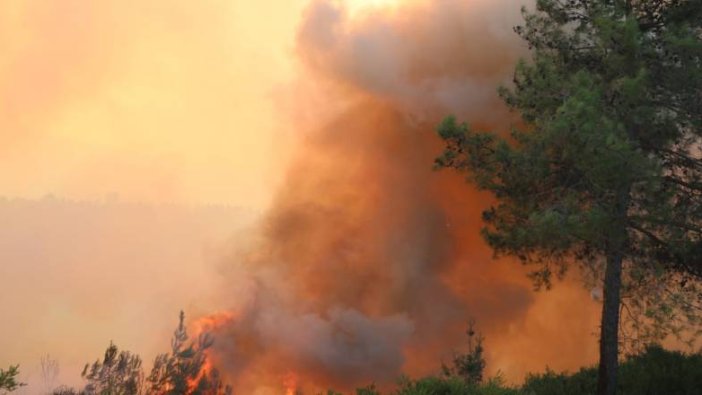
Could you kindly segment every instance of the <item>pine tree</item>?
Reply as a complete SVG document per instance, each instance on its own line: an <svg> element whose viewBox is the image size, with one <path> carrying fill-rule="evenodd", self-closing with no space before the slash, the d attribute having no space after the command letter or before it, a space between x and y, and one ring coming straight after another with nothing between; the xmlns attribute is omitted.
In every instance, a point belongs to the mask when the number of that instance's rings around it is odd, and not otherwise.
<svg viewBox="0 0 702 395"><path fill-rule="evenodd" d="M4 391L11 392L22 386L26 385L16 380L19 373L19 365L13 365L6 370L0 369L0 391Z"/></svg>
<svg viewBox="0 0 702 395"><path fill-rule="evenodd" d="M180 311L179 322L171 341L171 352L156 357L151 373L147 379L150 385L149 394L160 395L223 395L231 394L231 387L223 385L218 369L213 368L205 369L205 364L207 357L206 350L212 346L214 340L209 333L201 333L196 342L188 342L189 338L184 322L184 312Z"/></svg>
<svg viewBox="0 0 702 395"><path fill-rule="evenodd" d="M464 380L466 383L476 385L482 383L483 379L483 375L486 364L484 353L483 343L484 339L482 335L475 330L475 321L470 320L466 332L468 339L468 351L465 353L458 353L453 356L452 365L453 366L442 364L442 370L445 376L450 377L458 377Z"/></svg>
<svg viewBox="0 0 702 395"><path fill-rule="evenodd" d="M143 380L144 376L142 368L142 362L140 357L127 351L121 351L111 342L106 350L102 360L97 360L92 364L86 364L81 375L88 383L82 392L88 395L137 395L143 393Z"/></svg>
<svg viewBox="0 0 702 395"><path fill-rule="evenodd" d="M525 25L515 28L533 52L530 60L517 63L512 87L499 90L507 105L522 116L521 126L514 129L508 138L477 131L449 116L438 129L447 146L436 165L464 171L479 188L492 192L497 202L482 215L486 225L482 234L497 254L516 255L522 262L538 265L531 275L537 286L549 286L553 274L561 275L571 262L603 268L603 304L601 325L598 394L616 393L622 292L639 292L638 311L631 316L637 319L642 311L662 329L676 307L682 312L674 318L688 318L694 323L701 304L699 281L702 276L702 68L702 2L698 0L537 0L535 12L524 11Z"/></svg>

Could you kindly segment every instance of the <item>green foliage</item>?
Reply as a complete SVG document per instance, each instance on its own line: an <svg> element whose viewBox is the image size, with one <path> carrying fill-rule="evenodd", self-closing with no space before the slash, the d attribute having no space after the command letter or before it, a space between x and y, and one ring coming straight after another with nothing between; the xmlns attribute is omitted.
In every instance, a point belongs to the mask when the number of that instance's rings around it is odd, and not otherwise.
<svg viewBox="0 0 702 395"><path fill-rule="evenodd" d="M400 381L398 390L394 393L397 395L519 395L519 391L515 389L509 388L503 385L500 380L491 380L484 384L478 384L468 383L463 379L456 377L441 378L435 377L428 377L417 380L410 380L405 378Z"/></svg>
<svg viewBox="0 0 702 395"><path fill-rule="evenodd" d="M12 392L18 388L26 384L17 381L17 377L19 374L19 365L15 365L10 367L6 370L0 369L0 391Z"/></svg>
<svg viewBox="0 0 702 395"><path fill-rule="evenodd" d="M686 355L678 352L668 351L656 346L651 346L642 353L632 357L623 363L620 369L619 393L623 395L642 395L655 394L678 395L689 395L698 394L702 385L702 355L698 354ZM571 375L551 371L541 374L528 376L522 388L523 395L583 395L595 393L597 378L597 370L593 368L588 368Z"/></svg>
<svg viewBox="0 0 702 395"><path fill-rule="evenodd" d="M515 68L513 86L499 90L506 104L522 116L522 127L513 129L509 138L477 131L449 116L437 128L447 150L435 160L437 167L451 167L463 172L481 189L492 192L497 202L484 213L483 237L497 254L517 256L523 263L537 265L530 275L536 287L550 287L553 275L562 276L570 262L579 262L595 283L604 285L600 345L600 366L597 393L613 395L616 389L620 332L634 351L671 333L677 336L690 335L689 342L700 332L702 302L702 163L702 2L698 0L537 0L535 12L523 11L525 24L515 29L532 51L531 61L520 61ZM624 299L626 325L620 326L620 307Z"/></svg>
<svg viewBox="0 0 702 395"><path fill-rule="evenodd" d="M569 263L576 261L591 274L592 285L601 283L605 261L623 264L622 296L628 304L626 339L638 349L669 334L694 334L700 326L702 261L702 94L702 2L685 0L653 1L537 0L536 12L524 11L525 25L515 28L532 50L532 58L516 64L513 85L499 90L506 104L521 115L523 127L515 128L508 137L479 131L448 116L437 129L447 148L436 160L436 166L458 169L480 188L492 192L497 202L484 213L483 237L498 255L511 255L535 267L531 275L537 288L550 286L553 276L562 277ZM616 276L611 284L619 286Z"/></svg>
<svg viewBox="0 0 702 395"><path fill-rule="evenodd" d="M450 377L455 377L463 379L466 383L473 384L480 384L483 380L483 374L486 363L483 354L483 336L475 331L475 322L471 320L468 325L466 333L468 337L468 352L463 354L455 354L453 358L453 366L448 366L442 363L442 371L445 376Z"/></svg>
<svg viewBox="0 0 702 395"><path fill-rule="evenodd" d="M590 367L571 374L554 372L548 368L544 373L528 375L521 387L513 388L505 385L499 377L488 380L482 384L469 383L458 377L429 377L413 380L406 377L401 378L397 389L387 394L400 395L590 395L596 393L597 383L597 368ZM697 395L702 387L702 354L684 354L679 352L665 350L658 346L650 346L644 351L631 357L623 362L621 367L618 394L625 395ZM356 395L380 395L372 386L357 390ZM343 395L329 389L326 395Z"/></svg>
<svg viewBox="0 0 702 395"><path fill-rule="evenodd" d="M528 375L522 388L523 395L569 395L592 394L596 393L597 381L597 370L594 368L588 368L571 375L564 373L557 373L549 369L545 373Z"/></svg>
<svg viewBox="0 0 702 395"><path fill-rule="evenodd" d="M142 393L143 376L142 361L138 355L134 355L127 351L119 351L117 347L111 342L105 352L102 360L97 360L92 364L86 364L81 375L88 383L83 391L86 395L136 395Z"/></svg>
<svg viewBox="0 0 702 395"><path fill-rule="evenodd" d="M369 385L369 386L357 389L356 391L356 395L380 395L380 392L379 392L374 384Z"/></svg>
<svg viewBox="0 0 702 395"><path fill-rule="evenodd" d="M668 351L660 347L654 346L648 348L646 352L631 358L621 368L621 382L622 394L631 395L658 393L664 393L670 395L689 395L698 394L702 388L702 354L686 355L680 352Z"/></svg>

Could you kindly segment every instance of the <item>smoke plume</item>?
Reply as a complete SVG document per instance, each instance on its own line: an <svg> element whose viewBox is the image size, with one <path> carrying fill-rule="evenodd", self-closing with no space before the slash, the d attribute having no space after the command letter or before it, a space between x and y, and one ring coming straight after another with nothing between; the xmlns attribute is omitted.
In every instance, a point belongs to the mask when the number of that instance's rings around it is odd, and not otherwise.
<svg viewBox="0 0 702 395"><path fill-rule="evenodd" d="M526 50L511 28L520 22L519 3L511 0L444 0L412 2L351 16L339 2L314 1L305 12L296 44L303 76L281 102L292 114L292 125L300 143L265 220L245 248L230 252L222 268L231 309L204 319L202 327L214 331L218 339L213 357L237 389L249 393L281 393L283 386L312 390L327 388L347 389L374 382L382 386L393 382L402 374L432 374L464 343L466 320L475 317L487 340L489 371L500 369L513 381L529 370L542 369L547 362L554 368L574 368L593 359L595 350L594 326L597 307L575 281L560 285L548 295L534 293L520 266L509 260L495 260L479 236L481 210L489 203L489 196L474 191L459 175L432 171L432 161L442 147L433 130L443 115L454 114L486 128L503 129L514 120L497 98L496 86L509 81L513 64Z"/></svg>

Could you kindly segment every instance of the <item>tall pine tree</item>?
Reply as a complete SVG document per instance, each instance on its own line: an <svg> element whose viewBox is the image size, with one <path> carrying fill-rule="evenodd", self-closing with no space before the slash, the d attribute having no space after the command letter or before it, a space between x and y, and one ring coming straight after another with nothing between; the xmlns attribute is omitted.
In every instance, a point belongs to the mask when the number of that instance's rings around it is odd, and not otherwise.
<svg viewBox="0 0 702 395"><path fill-rule="evenodd" d="M438 128L447 150L437 159L437 166L462 170L479 188L493 192L497 202L484 213L484 237L498 254L516 255L524 262L538 265L532 276L538 285L548 285L553 273L561 273L571 262L603 266L603 303L601 325L598 394L616 393L622 290L635 292L638 286L669 293L670 297L647 295L659 302L660 314L644 303L637 306L652 319L666 317L674 307L681 307L690 319L700 307L699 280L702 276L702 10L701 0L536 0L536 11L524 11L525 23L515 29L528 44L533 57L516 65L513 86L499 90L506 103L522 116L521 126L505 138L473 129L449 116ZM663 283L674 287L654 288Z"/></svg>

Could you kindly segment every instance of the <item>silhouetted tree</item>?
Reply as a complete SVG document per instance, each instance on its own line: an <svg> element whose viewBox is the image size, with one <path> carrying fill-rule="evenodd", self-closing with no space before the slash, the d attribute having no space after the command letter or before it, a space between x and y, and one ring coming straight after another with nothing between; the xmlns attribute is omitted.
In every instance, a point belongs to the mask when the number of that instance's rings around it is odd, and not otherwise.
<svg viewBox="0 0 702 395"><path fill-rule="evenodd" d="M53 358L48 354L41 357L40 361L41 373L44 386L47 393L51 392L54 387L56 379L59 373L59 364L57 360Z"/></svg>
<svg viewBox="0 0 702 395"><path fill-rule="evenodd" d="M483 375L486 364L484 357L483 336L475 331L475 321L470 319L466 333L468 337L468 351L465 353L456 353L453 357L452 366L442 364L442 370L445 376L450 377L458 377L462 379L467 383L472 384L480 384L483 380Z"/></svg>
<svg viewBox="0 0 702 395"><path fill-rule="evenodd" d="M86 364L81 376L89 382L82 392L88 395L137 395L143 393L143 382L144 376L142 368L142 361L138 355L134 355L126 351L119 351L117 347L111 342L109 346L106 350L102 360L97 360L92 364Z"/></svg>

